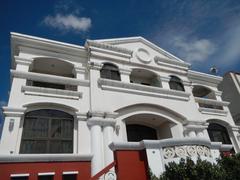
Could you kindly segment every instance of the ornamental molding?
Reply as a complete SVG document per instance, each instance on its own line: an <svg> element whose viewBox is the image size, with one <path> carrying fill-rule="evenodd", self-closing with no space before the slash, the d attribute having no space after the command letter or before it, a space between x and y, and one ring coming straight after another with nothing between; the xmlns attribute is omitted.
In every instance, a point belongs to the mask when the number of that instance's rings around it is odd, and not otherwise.
<svg viewBox="0 0 240 180"><path fill-rule="evenodd" d="M21 91L25 93L23 94L29 95L44 96L53 97L69 99L73 99L77 100L81 98L82 98L82 92L66 90L57 89L41 87L27 86L22 86Z"/></svg>
<svg viewBox="0 0 240 180"><path fill-rule="evenodd" d="M14 77L23 78L25 79L38 81L52 83L66 84L70 85L74 85L89 86L89 81L87 80L80 80L75 78L71 78L59 76L46 74L30 72L15 70L11 70L11 75Z"/></svg>
<svg viewBox="0 0 240 180"><path fill-rule="evenodd" d="M14 154L10 155L0 155L0 162L47 162L58 161L62 162L73 161L91 161L91 160L93 156L92 154L54 154Z"/></svg>
<svg viewBox="0 0 240 180"><path fill-rule="evenodd" d="M85 46L90 48L91 50L91 46L104 49L114 51L125 54L132 55L132 51L125 48L119 47L112 45L104 43L99 42L92 40L87 40Z"/></svg>
<svg viewBox="0 0 240 180"><path fill-rule="evenodd" d="M33 59L29 58L25 58L18 56L14 56L14 57L16 64L25 65L29 66L33 61Z"/></svg>
<svg viewBox="0 0 240 180"><path fill-rule="evenodd" d="M166 58L158 57L160 56L155 56L154 59L155 63L159 65L167 64L171 67L174 67L185 70L189 69L191 65L188 63L174 60Z"/></svg>
<svg viewBox="0 0 240 180"><path fill-rule="evenodd" d="M205 104L210 105L224 106L228 106L230 103L231 102L223 101L222 101L211 99L202 98L198 97L194 97L194 98L196 102Z"/></svg>
<svg viewBox="0 0 240 180"><path fill-rule="evenodd" d="M152 59L151 55L146 49L142 48L138 48L134 53L135 56L140 62L148 64L149 63L153 60Z"/></svg>
<svg viewBox="0 0 240 180"><path fill-rule="evenodd" d="M14 107L4 106L3 108L2 106L3 112L3 113L6 117L10 116L8 117L19 117L23 116L25 111L26 111L27 108L22 108Z"/></svg>
<svg viewBox="0 0 240 180"><path fill-rule="evenodd" d="M60 52L61 52L64 54L75 55L79 56L84 54L85 57L87 54L86 49L82 46L66 43L61 42L47 39L18 33L12 32L11 33L11 46L14 53L19 46L28 48L29 47L33 48L34 49L39 49L47 51Z"/></svg>
<svg viewBox="0 0 240 180"><path fill-rule="evenodd" d="M222 116L227 116L228 112L229 111L216 109L206 108L200 107L198 108L199 112L201 112L203 114L213 115Z"/></svg>
<svg viewBox="0 0 240 180"><path fill-rule="evenodd" d="M202 83L207 85L211 84L215 84L216 86L221 82L223 78L219 76L216 76L208 74L195 71L189 70L188 72L188 76L192 81L198 83L199 81L200 85Z"/></svg>
<svg viewBox="0 0 240 180"><path fill-rule="evenodd" d="M209 147L201 145L190 145L186 146L181 146L167 147L162 149L163 153L164 160L165 159L182 158L189 157L200 156L211 157L211 152Z"/></svg>
<svg viewBox="0 0 240 180"><path fill-rule="evenodd" d="M120 74L126 75L130 75L132 71L132 69L122 68L119 69Z"/></svg>
<svg viewBox="0 0 240 180"><path fill-rule="evenodd" d="M159 87L154 87L142 85L141 84L129 83L118 81L111 80L107 79L99 78L98 81L98 83L103 90L107 90L123 92L136 94L141 95L146 95L151 96L177 100L188 101L190 96L190 93L174 90L166 89Z"/></svg>
<svg viewBox="0 0 240 180"><path fill-rule="evenodd" d="M96 125L101 126L112 126L114 127L116 123L116 121L112 118L106 118L94 117L90 117L92 118L88 118L87 121L87 125L90 126L94 126Z"/></svg>

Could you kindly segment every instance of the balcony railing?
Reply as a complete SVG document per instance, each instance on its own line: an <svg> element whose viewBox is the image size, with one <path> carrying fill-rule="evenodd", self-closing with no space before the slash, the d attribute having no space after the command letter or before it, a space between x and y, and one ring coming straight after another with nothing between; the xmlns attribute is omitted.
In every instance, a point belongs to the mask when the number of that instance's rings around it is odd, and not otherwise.
<svg viewBox="0 0 240 180"><path fill-rule="evenodd" d="M229 104L229 102L216 100L212 99L203 98L195 97L195 102L197 102L199 106L199 111L205 113L210 113L221 114L225 114L228 112L226 111L225 111L223 107L228 106Z"/></svg>

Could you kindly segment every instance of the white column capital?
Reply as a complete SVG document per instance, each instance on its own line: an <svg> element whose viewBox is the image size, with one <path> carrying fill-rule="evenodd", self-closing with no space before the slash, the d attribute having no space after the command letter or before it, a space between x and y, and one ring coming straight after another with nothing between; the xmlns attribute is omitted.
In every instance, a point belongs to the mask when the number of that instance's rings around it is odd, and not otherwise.
<svg viewBox="0 0 240 180"><path fill-rule="evenodd" d="M90 61L89 63L88 61L88 68L91 69L97 70L101 70L101 69L103 65L102 63Z"/></svg>
<svg viewBox="0 0 240 180"><path fill-rule="evenodd" d="M115 126L116 122L113 118L108 118L96 117L92 117L88 119L87 122L88 125L91 126L97 125L102 126Z"/></svg>
<svg viewBox="0 0 240 180"><path fill-rule="evenodd" d="M120 68L119 70L120 74L126 75L130 75L132 71L132 69L124 68Z"/></svg>
<svg viewBox="0 0 240 180"><path fill-rule="evenodd" d="M3 111L3 113L5 116L16 117L20 117L25 114L24 113L26 110L26 108L20 108L14 107L4 106L6 107L2 107Z"/></svg>
<svg viewBox="0 0 240 180"><path fill-rule="evenodd" d="M33 59L29 58L25 58L18 56L14 56L14 57L16 64L26 65L29 66L33 61Z"/></svg>

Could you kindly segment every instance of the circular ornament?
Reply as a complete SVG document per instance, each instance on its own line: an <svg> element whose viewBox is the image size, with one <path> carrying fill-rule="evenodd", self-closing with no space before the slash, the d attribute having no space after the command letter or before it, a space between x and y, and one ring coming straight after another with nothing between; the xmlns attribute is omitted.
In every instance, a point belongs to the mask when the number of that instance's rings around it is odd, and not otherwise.
<svg viewBox="0 0 240 180"><path fill-rule="evenodd" d="M151 61L150 53L145 49L141 48L140 48L136 51L136 55L137 59L144 63L150 63Z"/></svg>

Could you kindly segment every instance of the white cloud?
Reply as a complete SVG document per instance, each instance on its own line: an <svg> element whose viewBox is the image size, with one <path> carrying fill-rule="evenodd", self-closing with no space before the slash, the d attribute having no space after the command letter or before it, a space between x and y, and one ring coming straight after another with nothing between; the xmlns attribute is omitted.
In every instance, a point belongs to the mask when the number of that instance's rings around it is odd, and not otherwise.
<svg viewBox="0 0 240 180"><path fill-rule="evenodd" d="M71 14L63 15L58 13L54 16L46 16L43 21L44 24L46 25L57 29L66 31L71 30L78 32L84 32L88 31L91 27L92 23L91 18L85 17L79 17L75 15Z"/></svg>
<svg viewBox="0 0 240 180"><path fill-rule="evenodd" d="M215 52L216 48L214 43L207 39L190 39L189 37L177 36L171 41L171 46L172 44L173 48L177 54L178 55L185 60L192 63L195 62L201 62L205 61Z"/></svg>

